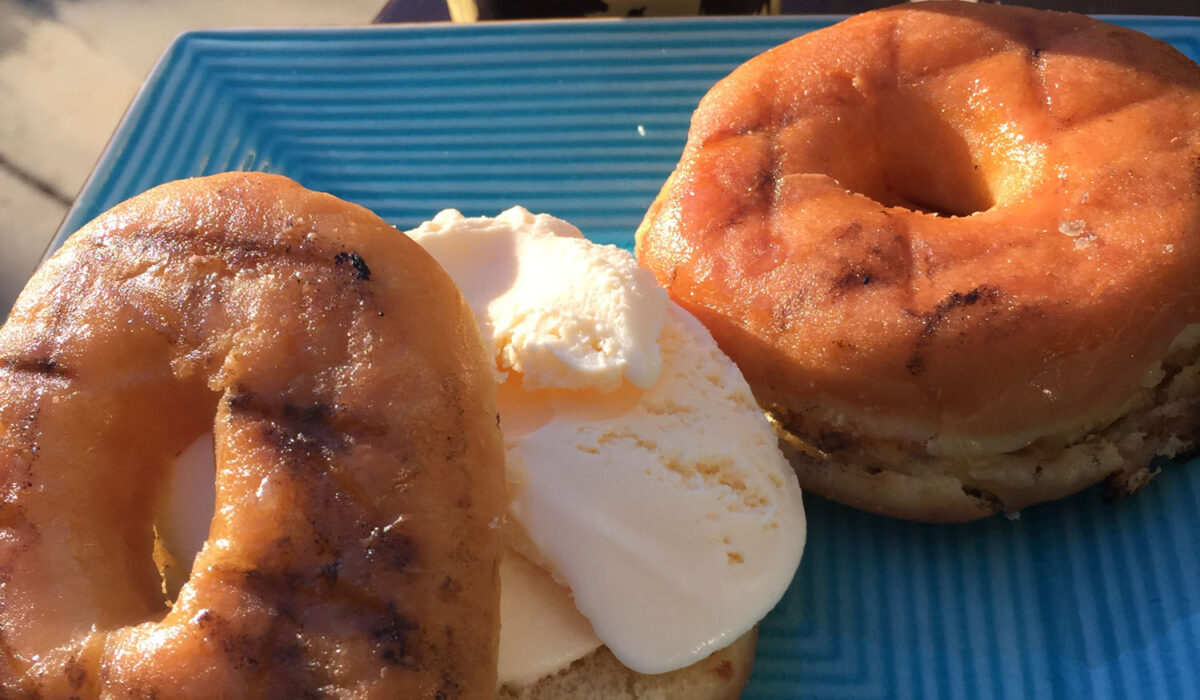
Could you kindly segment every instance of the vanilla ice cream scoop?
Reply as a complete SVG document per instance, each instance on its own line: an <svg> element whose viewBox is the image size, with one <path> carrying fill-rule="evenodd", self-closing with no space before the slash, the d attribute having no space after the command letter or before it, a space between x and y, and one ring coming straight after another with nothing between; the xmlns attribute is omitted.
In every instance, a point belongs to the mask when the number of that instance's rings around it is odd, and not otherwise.
<svg viewBox="0 0 1200 700"><path fill-rule="evenodd" d="M576 228L559 219L515 207L494 218L467 218L449 209L409 233L448 270L474 311L495 359L501 381L509 370L521 374L526 388L595 389L602 392L614 391L625 381L646 389L656 380L662 363L656 341L666 318L666 294L649 275L643 273L632 256L612 246L597 246L586 239Z"/></svg>
<svg viewBox="0 0 1200 700"><path fill-rule="evenodd" d="M800 561L806 533L800 489L744 379L701 324L666 296L626 250L590 243L566 222L514 208L495 218L468 218L448 211L409 234L437 258L461 287L486 337L491 337L502 376L498 402L506 446L511 519L520 526L535 551L524 552L569 588L578 610L589 620L596 636L630 669L657 674L690 665L726 645L753 627L782 597ZM518 675L522 660L509 656L511 673ZM501 646L518 644L506 635L503 618ZM579 654L588 647L565 634ZM544 669L544 657L523 662ZM563 618L561 629L578 629ZM519 586L510 576L501 586Z"/></svg>

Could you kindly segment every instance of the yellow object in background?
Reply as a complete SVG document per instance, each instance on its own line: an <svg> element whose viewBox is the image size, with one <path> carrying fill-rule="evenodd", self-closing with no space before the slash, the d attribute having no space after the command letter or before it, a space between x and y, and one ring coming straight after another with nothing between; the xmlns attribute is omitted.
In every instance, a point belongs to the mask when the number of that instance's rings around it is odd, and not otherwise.
<svg viewBox="0 0 1200 700"><path fill-rule="evenodd" d="M781 0L553 0L549 1L517 0L447 0L451 18L455 22L472 22L481 20L580 17L657 17L711 15L779 14Z"/></svg>

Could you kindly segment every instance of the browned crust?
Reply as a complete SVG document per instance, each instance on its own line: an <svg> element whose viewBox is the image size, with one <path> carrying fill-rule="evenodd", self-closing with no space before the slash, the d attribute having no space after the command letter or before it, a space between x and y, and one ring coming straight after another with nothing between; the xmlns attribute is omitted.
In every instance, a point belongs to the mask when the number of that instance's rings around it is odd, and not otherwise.
<svg viewBox="0 0 1200 700"><path fill-rule="evenodd" d="M752 670L757 638L757 626L728 646L692 665L669 673L652 675L637 673L622 665L605 646L562 671L528 686L518 687L504 686L496 693L497 700L564 700L568 698L588 698L594 700L669 700L679 698L691 700L734 700L740 696Z"/></svg>
<svg viewBox="0 0 1200 700"><path fill-rule="evenodd" d="M1066 495L1106 479L1123 491L1146 482L1150 457L1196 435L1194 419L1122 407L1185 326L1200 321L1200 189L1200 68L1163 42L1078 15L1021 8L933 2L912 3L862 15L773 49L744 64L706 94L694 116L685 152L636 232L637 257L680 304L699 318L741 369L761 402L806 445L787 445L805 488L873 511L918 520L966 520ZM935 435L990 444L999 454L956 460L932 458L920 443ZM988 146L1003 129L1017 130L1020 143L1037 147L1014 159ZM850 425L854 447L810 451L823 432ZM1106 424L1096 439L1053 446L1046 437Z"/></svg>
<svg viewBox="0 0 1200 700"><path fill-rule="evenodd" d="M1042 440L1016 452L969 458L932 457L920 444L882 444L869 438L856 438L852 431L832 432L797 415L767 410L768 417L784 451L797 473L803 489L869 512L908 520L943 523L969 521L1002 512L1013 512L1037 503L1058 499L1104 481L1106 498L1113 499L1136 493L1160 472L1151 463L1156 456L1180 457L1195 450L1200 436L1200 349L1179 352L1166 366L1169 374L1148 395L1142 404L1109 424L1061 445Z"/></svg>

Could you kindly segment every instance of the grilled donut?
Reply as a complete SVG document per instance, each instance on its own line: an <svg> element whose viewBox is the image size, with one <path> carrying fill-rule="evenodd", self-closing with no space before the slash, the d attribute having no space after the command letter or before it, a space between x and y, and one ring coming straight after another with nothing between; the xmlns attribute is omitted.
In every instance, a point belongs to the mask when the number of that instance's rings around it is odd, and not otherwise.
<svg viewBox="0 0 1200 700"><path fill-rule="evenodd" d="M870 12L789 42L751 60L714 87L697 108L682 158L637 231L637 255L678 302L702 320L741 368L784 439L805 489L887 515L930 521L967 520L1063 496L1106 479L1117 493L1135 490L1148 480L1151 457L1177 454L1191 446L1200 427L1196 375L1200 253L1200 67L1161 41L1078 15L980 3L917 3Z"/></svg>
<svg viewBox="0 0 1200 700"><path fill-rule="evenodd" d="M498 522L503 512L503 458L490 365L470 311L449 278L427 253L366 210L268 174L233 173L161 185L114 208L76 233L30 282L0 335L0 697L284 697L494 698L498 610ZM213 428L217 447L216 516L189 579L169 609L153 558L155 504L165 468L186 445Z"/></svg>

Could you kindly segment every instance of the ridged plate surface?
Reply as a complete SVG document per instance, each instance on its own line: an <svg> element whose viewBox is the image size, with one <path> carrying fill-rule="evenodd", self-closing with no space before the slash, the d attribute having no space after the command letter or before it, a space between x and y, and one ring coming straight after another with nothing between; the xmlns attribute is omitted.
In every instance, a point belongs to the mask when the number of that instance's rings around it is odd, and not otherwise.
<svg viewBox="0 0 1200 700"><path fill-rule="evenodd" d="M751 55L835 19L793 17L651 21L605 21L381 27L359 29L193 33L177 39L149 78L64 224L57 242L105 208L163 181L233 169L268 170L363 204L401 228L412 227L446 206L471 214L493 214L515 203L570 219L596 240L632 246L632 231L681 152L691 111L710 85ZM964 527L934 527L889 521L809 498L810 541L800 573L782 603L762 624L758 656L747 698L861 698L1200 697L1200 464L1172 466L1138 497L1106 505L1095 491L1025 511L1014 521L999 517ZM1172 42L1195 60L1200 58L1200 19L1126 17L1116 21Z"/></svg>

